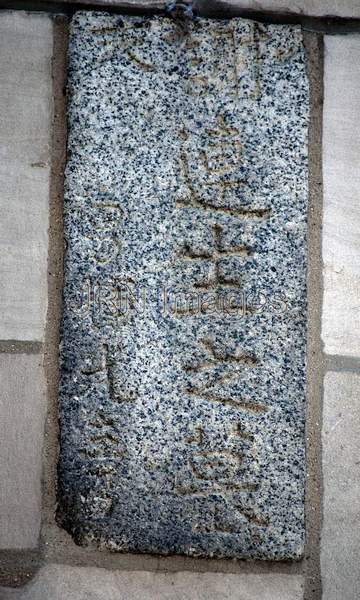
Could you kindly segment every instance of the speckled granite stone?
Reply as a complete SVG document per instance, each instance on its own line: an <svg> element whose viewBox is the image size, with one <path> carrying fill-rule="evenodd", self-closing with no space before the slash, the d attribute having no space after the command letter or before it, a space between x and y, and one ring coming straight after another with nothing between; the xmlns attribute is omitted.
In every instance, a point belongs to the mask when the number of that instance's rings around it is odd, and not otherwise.
<svg viewBox="0 0 360 600"><path fill-rule="evenodd" d="M302 555L304 539L304 409L305 387L307 158L308 90L301 30L297 27L259 24L241 19L223 21L128 17L81 12L74 16L71 27L69 79L69 154L66 174L65 231L67 244L61 353L59 499L58 519L78 543L118 551L271 559L297 559Z"/></svg>

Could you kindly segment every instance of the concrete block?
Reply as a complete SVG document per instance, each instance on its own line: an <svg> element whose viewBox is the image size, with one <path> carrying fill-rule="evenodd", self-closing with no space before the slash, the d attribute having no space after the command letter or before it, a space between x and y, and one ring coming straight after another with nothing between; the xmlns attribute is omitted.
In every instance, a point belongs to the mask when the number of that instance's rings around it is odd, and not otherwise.
<svg viewBox="0 0 360 600"><path fill-rule="evenodd" d="M360 510L360 406L359 402L360 390L360 376L352 373L331 373L326 374L322 440L323 446L324 511L321 550L321 565L323 585L323 600L355 600L359 599L360 579L360 532L359 528Z"/></svg>
<svg viewBox="0 0 360 600"><path fill-rule="evenodd" d="M52 21L47 15L30 15L20 12L5 12L0 15L0 208L1 215L0 228L0 339L42 341L46 314L47 242L50 155L51 97Z"/></svg>
<svg viewBox="0 0 360 600"><path fill-rule="evenodd" d="M324 221L323 240L324 280L324 296L322 322L322 336L325 346L325 353L352 356L360 356L360 348L360 217L359 191L360 183L360 157L359 153L360 141L360 34L345 36L325 36L325 90L323 134Z"/></svg>
<svg viewBox="0 0 360 600"><path fill-rule="evenodd" d="M277 574L248 574L194 573L188 572L168 573L136 571L130 572L116 572L98 568L79 568L57 565L50 565L40 570L35 580L22 589L14 590L0 588L0 592L2 600L82 600L86 598L93 600L220 600L302 600L302 576Z"/></svg>
<svg viewBox="0 0 360 600"><path fill-rule="evenodd" d="M45 387L41 356L22 354L0 354L0 379L1 383L0 406L0 549L27 549L36 547L39 534L41 515L41 469L43 436L45 409Z"/></svg>

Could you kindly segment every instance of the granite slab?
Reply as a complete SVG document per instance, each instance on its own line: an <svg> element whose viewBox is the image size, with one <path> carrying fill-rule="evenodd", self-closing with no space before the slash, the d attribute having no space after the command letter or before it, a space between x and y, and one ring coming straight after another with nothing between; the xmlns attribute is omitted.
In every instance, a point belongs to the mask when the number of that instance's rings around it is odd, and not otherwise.
<svg viewBox="0 0 360 600"><path fill-rule="evenodd" d="M59 495L58 521L81 544L114 551L267 559L300 559L304 543L304 413L305 389L307 152L309 93L301 29L296 26L265 25L237 18L227 21L186 18L113 16L81 11L72 18L69 57L69 132L65 203L66 260L61 349Z"/></svg>

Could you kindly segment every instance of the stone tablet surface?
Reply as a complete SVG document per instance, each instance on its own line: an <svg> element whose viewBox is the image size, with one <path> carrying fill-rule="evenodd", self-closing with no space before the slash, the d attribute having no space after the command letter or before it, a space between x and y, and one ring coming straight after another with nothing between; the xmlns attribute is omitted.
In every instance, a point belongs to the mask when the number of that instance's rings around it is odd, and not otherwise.
<svg viewBox="0 0 360 600"><path fill-rule="evenodd" d="M238 557L268 559L297 559L302 556L304 540L304 442L306 287L307 135L309 103L305 58L301 30L295 26L265 25L242 19L223 21L164 17L136 17L79 12L72 19L69 58L69 133L65 204L66 263L61 349L59 499L58 520L79 543L109 550L216 557Z"/></svg>

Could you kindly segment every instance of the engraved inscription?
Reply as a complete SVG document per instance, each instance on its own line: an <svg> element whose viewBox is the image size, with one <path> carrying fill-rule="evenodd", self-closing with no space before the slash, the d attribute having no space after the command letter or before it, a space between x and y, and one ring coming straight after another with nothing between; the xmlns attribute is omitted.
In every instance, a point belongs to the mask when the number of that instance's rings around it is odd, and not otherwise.
<svg viewBox="0 0 360 600"><path fill-rule="evenodd" d="M296 26L265 25L242 19L219 20L182 18L180 10L170 16L130 16L80 12L72 18L69 52L69 148L66 175L65 219L66 257L61 345L59 490L57 518L78 544L120 552L282 560L301 558L304 542L304 442L308 87L301 29Z"/></svg>

